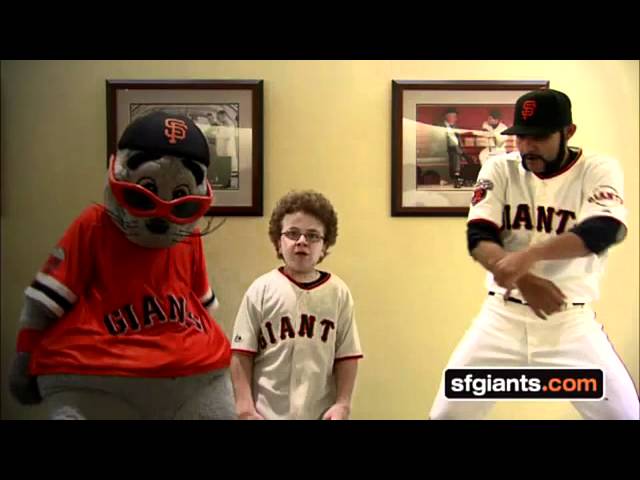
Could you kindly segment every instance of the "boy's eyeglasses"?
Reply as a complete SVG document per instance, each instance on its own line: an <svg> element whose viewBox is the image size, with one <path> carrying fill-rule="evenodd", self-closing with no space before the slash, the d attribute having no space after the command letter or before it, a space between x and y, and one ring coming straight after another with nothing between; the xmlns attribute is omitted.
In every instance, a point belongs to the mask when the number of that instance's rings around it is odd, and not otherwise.
<svg viewBox="0 0 640 480"><path fill-rule="evenodd" d="M301 236L304 235L307 241L311 243L315 243L321 241L325 237L316 232L303 232L296 230L288 230L280 233L289 239L293 241L298 241Z"/></svg>
<svg viewBox="0 0 640 480"><path fill-rule="evenodd" d="M140 217L163 217L176 224L186 224L194 222L204 215L212 204L213 192L207 179L207 196L191 195L166 202L152 192L138 184L120 181L115 178L115 156L111 156L109 179L110 188L118 202L132 215Z"/></svg>

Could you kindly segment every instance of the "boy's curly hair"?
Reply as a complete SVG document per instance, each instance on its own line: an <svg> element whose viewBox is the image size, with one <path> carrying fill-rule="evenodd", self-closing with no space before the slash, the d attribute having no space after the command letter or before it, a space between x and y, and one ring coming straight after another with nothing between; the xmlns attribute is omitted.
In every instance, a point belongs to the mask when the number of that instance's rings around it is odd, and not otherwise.
<svg viewBox="0 0 640 480"><path fill-rule="evenodd" d="M283 259L282 255L278 251L278 244L282 230L282 222L285 215L301 212L303 212L316 218L324 225L324 253L318 263L328 255L328 248L334 245L336 242L338 232L337 215L332 205L326 197L320 193L310 190L302 191L291 191L279 200L272 213L269 223L269 236L273 245L276 250L278 258Z"/></svg>

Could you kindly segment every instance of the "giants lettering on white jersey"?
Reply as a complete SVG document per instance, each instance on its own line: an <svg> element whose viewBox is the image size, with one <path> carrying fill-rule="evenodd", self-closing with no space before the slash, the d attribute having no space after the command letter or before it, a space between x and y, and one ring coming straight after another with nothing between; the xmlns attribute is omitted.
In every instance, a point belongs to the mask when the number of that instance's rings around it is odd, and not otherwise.
<svg viewBox="0 0 640 480"><path fill-rule="evenodd" d="M501 230L516 230L520 229L533 230L535 227L536 232L555 233L557 236L567 230L568 221L577 219L574 211L550 207L538 206L534 215L528 204L518 204L513 215L511 205L508 204L504 206Z"/></svg>
<svg viewBox="0 0 640 480"><path fill-rule="evenodd" d="M316 319L315 315L305 314L300 314L300 325L297 333L293 326L291 319L287 316L281 317L279 328L274 326L271 321L266 321L259 334L258 340L258 344L261 350L265 350L268 346L267 337L269 341L269 344L273 345L288 338L303 337L313 339L318 331L315 327ZM335 321L328 319L324 319L319 322L320 337L321 341L326 343L329 335L329 331L335 328ZM279 331L279 334L274 333Z"/></svg>

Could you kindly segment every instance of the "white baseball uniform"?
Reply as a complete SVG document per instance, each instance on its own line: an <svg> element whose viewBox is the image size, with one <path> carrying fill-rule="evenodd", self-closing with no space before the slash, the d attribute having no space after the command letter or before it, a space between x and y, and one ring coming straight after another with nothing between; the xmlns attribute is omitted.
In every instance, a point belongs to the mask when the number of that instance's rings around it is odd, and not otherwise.
<svg viewBox="0 0 640 480"><path fill-rule="evenodd" d="M326 410L335 403L336 396L335 379L333 375L334 363L341 360L362 358L362 353L355 320L353 300L347 285L336 275L324 272L318 281L308 284L301 284L288 277L281 267L261 276L252 283L245 295L236 318L232 341L232 351L254 355L252 391L257 411L267 419L320 419Z"/></svg>
<svg viewBox="0 0 640 480"><path fill-rule="evenodd" d="M640 407L633 381L608 339L589 304L599 297L599 281L608 256L606 251L600 255L592 254L578 258L537 262L529 272L554 282L567 298L568 308L541 320L528 305L502 299L506 290L496 284L491 273L487 274L486 286L491 294L449 360L447 368L507 366L564 367L583 367L602 368L605 378L605 399L596 401L577 401L573 403L583 417L591 419L639 419ZM591 217L612 217L625 224L627 212L623 202L623 173L616 160L602 155L587 155L579 150L575 159L560 171L546 178L525 170L518 152L490 158L480 171L467 222L487 222L498 227L505 252L519 251L567 231L577 224ZM447 401L442 384L429 414L432 419L468 419L483 418L494 404L489 401ZM519 290L512 290L509 296L524 302Z"/></svg>

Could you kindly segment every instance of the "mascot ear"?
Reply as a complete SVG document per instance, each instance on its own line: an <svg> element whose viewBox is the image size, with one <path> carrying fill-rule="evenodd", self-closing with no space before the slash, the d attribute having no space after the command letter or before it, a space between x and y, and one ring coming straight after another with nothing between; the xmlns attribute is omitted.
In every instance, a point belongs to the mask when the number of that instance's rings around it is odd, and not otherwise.
<svg viewBox="0 0 640 480"><path fill-rule="evenodd" d="M117 180L126 180L127 176L127 171L128 167L127 164L128 160L132 153L129 149L125 149L123 150L118 150L116 154L112 154L109 159L107 177L108 179L111 174L112 171L114 176Z"/></svg>
<svg viewBox="0 0 640 480"><path fill-rule="evenodd" d="M200 186L204 186L204 181L206 177L207 173L207 168L202 164L187 158L185 159L181 159L184 165L193 175L195 179L196 185ZM204 190L206 193L206 188Z"/></svg>

